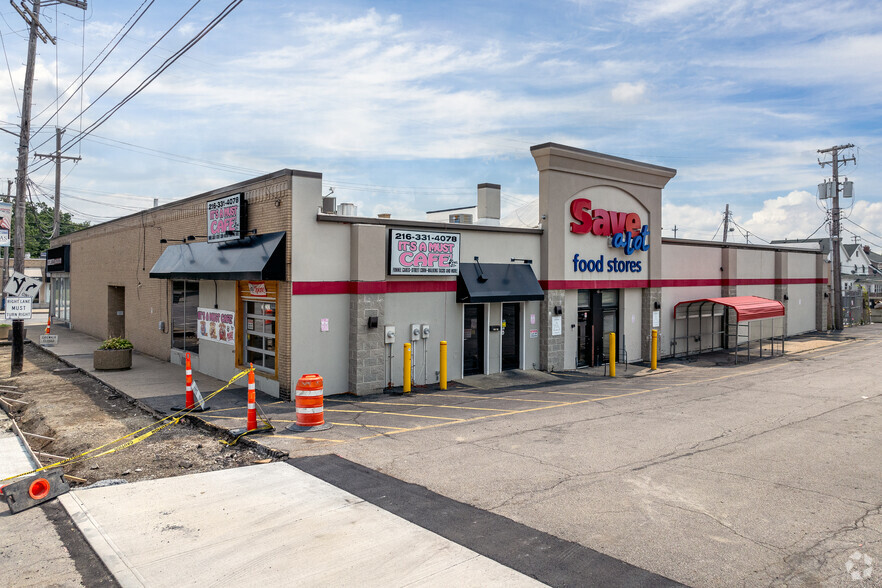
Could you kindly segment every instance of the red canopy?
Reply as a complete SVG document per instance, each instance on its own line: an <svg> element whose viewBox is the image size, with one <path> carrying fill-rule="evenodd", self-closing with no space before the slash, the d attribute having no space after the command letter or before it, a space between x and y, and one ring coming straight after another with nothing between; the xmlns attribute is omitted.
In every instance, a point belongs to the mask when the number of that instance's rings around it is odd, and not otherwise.
<svg viewBox="0 0 882 588"><path fill-rule="evenodd" d="M783 303L777 301L755 296L738 296L733 297L707 298L681 302L676 305L674 310L675 314L677 309L680 305L704 302L709 302L718 304L733 308L736 312L737 318L737 322L741 322L768 318L772 318L785 315L785 311Z"/></svg>

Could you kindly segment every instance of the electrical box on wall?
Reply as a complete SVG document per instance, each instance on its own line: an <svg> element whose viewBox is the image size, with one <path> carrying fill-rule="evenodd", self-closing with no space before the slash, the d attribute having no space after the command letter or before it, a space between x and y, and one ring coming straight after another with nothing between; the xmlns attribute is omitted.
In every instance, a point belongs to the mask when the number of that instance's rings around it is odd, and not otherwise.
<svg viewBox="0 0 882 588"><path fill-rule="evenodd" d="M411 324L411 340L415 341L416 340L420 339L421 335L421 326L418 324Z"/></svg>
<svg viewBox="0 0 882 588"><path fill-rule="evenodd" d="M430 327L428 324L424 324L422 325L421 326L421 334L423 339L425 339L429 338L430 332Z"/></svg>
<svg viewBox="0 0 882 588"><path fill-rule="evenodd" d="M395 326L385 326L384 337L385 343L389 344L395 342Z"/></svg>

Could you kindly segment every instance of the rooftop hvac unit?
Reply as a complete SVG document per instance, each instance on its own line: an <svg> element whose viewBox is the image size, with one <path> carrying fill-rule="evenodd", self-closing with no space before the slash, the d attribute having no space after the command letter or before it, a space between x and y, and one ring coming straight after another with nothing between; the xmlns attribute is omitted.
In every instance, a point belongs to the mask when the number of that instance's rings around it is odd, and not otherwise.
<svg viewBox="0 0 882 588"><path fill-rule="evenodd" d="M449 223L460 224L473 224L473 215L465 213L458 213L449 215Z"/></svg>
<svg viewBox="0 0 882 588"><path fill-rule="evenodd" d="M843 184L842 196L845 198L853 198L853 181L844 181Z"/></svg>
<svg viewBox="0 0 882 588"><path fill-rule="evenodd" d="M322 214L336 214L336 197L330 196L324 196L322 202Z"/></svg>
<svg viewBox="0 0 882 588"><path fill-rule="evenodd" d="M338 214L342 216L348 216L352 217L357 216L357 208L355 204L351 203L341 203L338 208Z"/></svg>

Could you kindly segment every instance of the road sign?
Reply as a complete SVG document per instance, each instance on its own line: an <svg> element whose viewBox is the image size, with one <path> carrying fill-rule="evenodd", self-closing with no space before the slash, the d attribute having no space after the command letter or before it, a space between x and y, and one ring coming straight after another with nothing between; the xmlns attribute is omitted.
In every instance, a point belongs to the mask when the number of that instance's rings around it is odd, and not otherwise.
<svg viewBox="0 0 882 588"><path fill-rule="evenodd" d="M21 297L8 297L6 303L5 316L6 320L15 320L30 319L32 316L32 298L25 296Z"/></svg>
<svg viewBox="0 0 882 588"><path fill-rule="evenodd" d="M32 299L38 294L42 284L41 280L27 276L18 272L13 272L9 280L4 288L4 292L11 296L22 297L28 297Z"/></svg>
<svg viewBox="0 0 882 588"><path fill-rule="evenodd" d="M46 334L40 334L40 346L53 346L57 344L58 340L58 335Z"/></svg>

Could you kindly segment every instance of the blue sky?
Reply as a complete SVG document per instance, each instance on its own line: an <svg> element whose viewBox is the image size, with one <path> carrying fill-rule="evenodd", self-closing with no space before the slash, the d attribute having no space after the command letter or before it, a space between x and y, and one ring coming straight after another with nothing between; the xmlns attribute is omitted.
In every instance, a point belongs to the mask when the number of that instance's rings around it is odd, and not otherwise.
<svg viewBox="0 0 882 588"><path fill-rule="evenodd" d="M831 173L818 167L816 149L853 142L858 161L841 172L855 182L856 196L843 226L882 251L882 153L879 100L882 91L882 13L873 2L644 0L627 2L565 1L525 2L278 2L246 0L204 39L71 152L83 161L64 164L63 204L77 216L97 222L152 205L153 197L163 203L285 167L321 172L340 202L356 202L362 214L392 212L395 217L421 218L424 211L474 203L476 183L501 183L504 210L511 210L538 195L538 175L528 147L548 140L678 169L664 193L663 235L712 239L728 202L740 227L761 239L806 237L823 224L825 212L815 199L816 185ZM191 4L158 0L57 116L69 139L111 107L225 7L228 1L204 0L103 98L98 97L183 14ZM72 84L142 3L92 0L86 13L64 5L44 10L44 26L59 37L58 46L40 45L34 109L35 146L50 138L37 152L51 150L56 96ZM0 27L9 68L0 63L0 118L5 129L16 131L26 49L25 30L20 18L9 5L0 9ZM16 137L3 133L0 177L14 177ZM51 167L33 165L32 179L50 194L55 180ZM80 103L91 108L79 119ZM731 237L743 242L741 229Z"/></svg>

